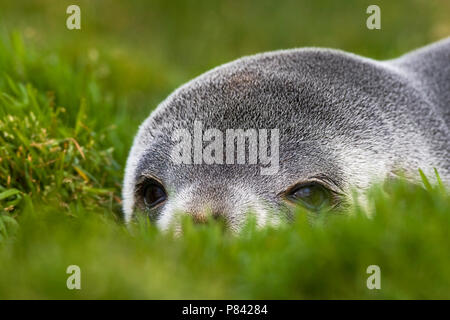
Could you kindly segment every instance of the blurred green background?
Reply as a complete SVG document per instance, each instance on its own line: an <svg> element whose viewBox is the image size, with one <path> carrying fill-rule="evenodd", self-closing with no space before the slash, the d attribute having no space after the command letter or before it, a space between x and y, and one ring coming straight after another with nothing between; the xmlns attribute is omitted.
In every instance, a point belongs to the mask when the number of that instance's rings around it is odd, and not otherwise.
<svg viewBox="0 0 450 320"><path fill-rule="evenodd" d="M248 230L238 237L223 234L217 226L196 229L188 225L182 240L160 233L141 220L127 229L120 222L120 194L125 160L138 125L176 87L211 68L239 57L264 51L309 46L333 47L378 59L388 59L450 35L450 1L446 0L244 1L74 1L0 0L0 299L25 298L310 298L450 298L450 242L449 226L450 197L439 188L424 190L401 184L393 188L391 196L379 190L371 197L375 219L368 221L357 204L348 211L354 218L311 226L306 222L306 212L299 212L296 224L277 230ZM70 291L65 287L67 265L78 264L82 271L82 291ZM372 264L380 265L382 272L382 291L372 291L366 288L366 267ZM81 30L68 30L66 8L77 3L81 9ZM377 3L381 9L381 30L368 30L366 8Z"/></svg>

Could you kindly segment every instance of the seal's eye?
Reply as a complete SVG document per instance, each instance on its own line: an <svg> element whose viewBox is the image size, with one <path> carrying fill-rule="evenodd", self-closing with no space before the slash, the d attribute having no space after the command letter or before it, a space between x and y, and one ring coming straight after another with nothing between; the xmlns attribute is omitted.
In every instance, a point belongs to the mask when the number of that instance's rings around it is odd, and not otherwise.
<svg viewBox="0 0 450 320"><path fill-rule="evenodd" d="M153 208L167 199L167 196L163 186L158 182L156 180L150 179L150 180L146 182L144 187L143 190L143 196L144 202L147 208Z"/></svg>
<svg viewBox="0 0 450 320"><path fill-rule="evenodd" d="M310 183L296 186L291 190L287 196L288 199L304 206L308 209L316 211L321 209L331 204L331 196L330 191L318 183L312 182L314 183Z"/></svg>

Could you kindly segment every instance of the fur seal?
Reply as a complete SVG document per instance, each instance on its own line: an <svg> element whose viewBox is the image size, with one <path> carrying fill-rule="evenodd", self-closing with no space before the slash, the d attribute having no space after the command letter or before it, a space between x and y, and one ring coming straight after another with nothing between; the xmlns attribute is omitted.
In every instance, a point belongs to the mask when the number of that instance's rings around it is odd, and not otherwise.
<svg viewBox="0 0 450 320"><path fill-rule="evenodd" d="M373 182L383 180L402 172L414 182L418 177L418 167L432 177L436 167L443 181L449 185L450 173L449 121L450 117L450 37L392 60L379 61L334 49L309 48L275 51L241 58L213 69L188 82L170 94L140 126L127 160L123 189L123 208L125 221L130 221L136 210L144 211L161 229L167 229L178 221L177 212L192 215L194 221L205 222L211 217L223 219L231 230L240 230L249 211L255 213L257 225L274 224L292 216L291 202L299 203L314 211L325 205L333 206L339 204L341 198L355 188L363 193ZM224 149L238 158L239 140L247 151L245 163L227 160ZM265 152L266 159L271 153L273 162L260 162ZM261 167L276 168L268 174L262 174ZM180 140L193 144L180 147ZM230 138L225 137L230 131L235 135ZM270 142L277 145L275 150L269 146ZM216 146L208 150L208 142ZM252 147L256 140L259 149ZM178 157L181 151L188 153Z"/></svg>

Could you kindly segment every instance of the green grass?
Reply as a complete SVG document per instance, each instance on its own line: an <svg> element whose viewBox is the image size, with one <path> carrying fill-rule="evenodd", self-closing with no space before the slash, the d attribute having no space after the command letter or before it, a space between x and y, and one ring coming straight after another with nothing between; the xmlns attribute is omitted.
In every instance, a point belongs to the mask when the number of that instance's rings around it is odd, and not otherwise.
<svg viewBox="0 0 450 320"><path fill-rule="evenodd" d="M304 212L299 211L296 223L277 230L270 229L256 230L251 222L239 237L224 234L220 226L196 227L187 222L184 228L184 237L176 238L159 232L142 220L127 229L105 213L101 215L82 208L75 208L70 217L52 205L29 207L23 210L18 220L21 228L10 226L11 236L4 242L0 251L0 298L181 298L283 298L287 299L324 298L388 299L433 298L447 299L450 294L450 237L448 233L450 198L438 190L430 191L400 183L392 185L388 193L375 188L371 198L374 204L374 219L369 219L355 206L350 217L335 217L324 223L309 224ZM66 268L73 264L81 266L81 291L66 289ZM368 265L378 265L381 269L381 290L369 290L366 286Z"/></svg>
<svg viewBox="0 0 450 320"><path fill-rule="evenodd" d="M388 58L446 35L450 27L443 8L435 3L416 1L382 2L383 32L371 32L364 28L364 12L369 2L355 1L338 7L330 1L316 2L289 1L276 7L268 0L257 6L247 2L220 4L209 1L200 2L197 6L175 6L164 1L106 4L81 1L83 20L81 33L64 30L66 2L1 2L0 37L0 299L23 298L315 298L450 298L450 197L442 185L432 186L423 175L424 189L399 182L393 183L388 189L374 188L370 196L373 218L369 219L356 203L349 208L349 215L332 217L309 224L306 213L300 210L296 222L278 229L256 230L251 222L238 237L223 233L220 226L195 227L186 221L184 237L178 239L159 232L143 219L126 228L120 220L120 188L126 156L137 126L162 99L177 86L204 70L242 55L268 50L309 45L333 46L378 58ZM68 290L66 268L73 264L81 266L83 290ZM366 268L374 264L381 267L381 290L368 290ZM403 8L409 5L408 16Z"/></svg>

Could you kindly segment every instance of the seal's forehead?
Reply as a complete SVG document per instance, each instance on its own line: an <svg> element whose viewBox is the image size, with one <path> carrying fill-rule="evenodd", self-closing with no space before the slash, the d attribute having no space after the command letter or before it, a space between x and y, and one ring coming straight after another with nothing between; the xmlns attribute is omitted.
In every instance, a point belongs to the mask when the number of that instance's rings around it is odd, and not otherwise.
<svg viewBox="0 0 450 320"><path fill-rule="evenodd" d="M298 117L303 113L301 109L312 105L323 104L320 97L315 88L307 84L294 84L279 78L269 81L265 79L265 84L258 84L257 81L248 79L249 75L245 75L231 77L227 83L204 82L200 85L183 89L170 97L162 104L160 110L154 117L154 124L167 122L167 120L174 122L172 126L177 127L183 126L187 123L191 123L195 120L202 121L206 126L221 129L277 128L288 123L298 123Z"/></svg>
<svg viewBox="0 0 450 320"><path fill-rule="evenodd" d="M266 128L275 127L287 122L293 122L300 126L313 122L315 126L321 126L320 120L328 121L327 126L334 125L340 129L342 121L338 117L352 117L341 110L347 105L353 104L369 94L360 84L369 82L370 77L379 77L375 64L342 52L316 49L301 49L263 54L244 58L216 68L196 78L174 91L158 108L156 114L152 116L154 122L181 121L197 119L216 126L237 128L254 127Z"/></svg>
<svg viewBox="0 0 450 320"><path fill-rule="evenodd" d="M186 121L201 120L210 127L215 127L220 129L235 128L275 128L288 124L306 127L313 122L316 127L322 125L321 120L328 126L330 122L330 116L334 119L333 123L340 123L338 118L346 115L338 110L344 104L346 99L351 100L352 92L333 83L329 84L326 77L322 75L317 75L317 71L304 71L302 62L298 65L287 67L276 58L277 68L265 67L271 61L262 63L265 59L261 59L257 62L233 64L218 68L195 79L178 89L161 104L153 118L153 123L161 123L168 120L181 122ZM305 67L304 70L312 70Z"/></svg>

